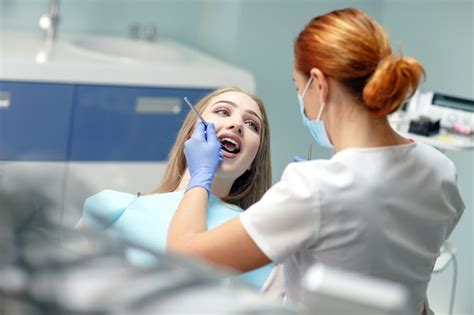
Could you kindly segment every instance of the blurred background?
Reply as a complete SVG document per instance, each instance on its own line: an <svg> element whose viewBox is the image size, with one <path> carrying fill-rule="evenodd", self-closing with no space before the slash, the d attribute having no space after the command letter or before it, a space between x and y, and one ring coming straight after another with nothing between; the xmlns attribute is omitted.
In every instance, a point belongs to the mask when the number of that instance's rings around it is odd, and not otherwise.
<svg viewBox="0 0 474 315"><path fill-rule="evenodd" d="M5 190L20 190L26 185L38 187L57 204L51 208L58 222L72 226L77 220L85 197L101 189L110 188L132 192L153 190L158 184L166 161L166 154L186 111L185 107L177 114L166 119L147 122L147 118L127 120L128 114L106 115L107 111L95 113L94 106L101 108L112 100L119 103L132 95L167 98L164 103L175 107L172 100L187 95L195 101L212 89L221 85L237 85L256 93L266 104L270 121L274 182L278 179L294 155L306 156L311 139L301 122L295 88L292 82L292 43L298 32L314 16L345 7L357 7L373 17L388 31L394 52L401 48L404 54L416 58L424 65L427 75L420 91L433 91L470 99L474 99L474 0L360 0L356 1L284 0L61 0L55 41L85 38L89 35L127 39L121 47L126 52L128 43L158 44L171 40L172 44L202 63L177 65L175 70L168 68L174 61L155 68L135 64L125 58L108 60L106 54L81 54L80 47L56 63L53 51L50 66L40 58L33 65L16 58L30 48L19 45L19 37L44 39L45 33L38 24L41 16L51 11L49 0L0 0L0 26L3 33L0 42L3 52L0 61L0 92L5 91L0 101L11 98L13 110L14 99L33 97L37 105L51 96L60 103L40 114L25 109L16 113L16 121L0 107L0 152L14 137L33 141L38 147L51 145L54 138L64 134L61 144L44 154L26 152L19 143L14 153L0 155L0 189ZM474 270L473 264L474 151L445 151L457 167L459 187L466 206L466 211L450 239L456 250L459 268L454 314L473 314ZM429 301L436 314L448 314L451 281L453 274L452 265L433 276L429 288ZM118 148L130 130L140 130L127 146L111 155L106 142ZM329 158L332 152L313 145L313 158ZM146 101L134 107L143 113L156 113L156 109L149 109ZM164 128L155 130L147 127L147 123L157 123ZM154 152L155 142L164 135L168 140L158 140L160 152ZM36 131L33 127L38 119L46 123ZM85 122L92 117L98 121L96 125ZM7 50L16 45L17 53ZM54 125L49 132L44 128ZM45 130L44 138L38 135Z"/></svg>

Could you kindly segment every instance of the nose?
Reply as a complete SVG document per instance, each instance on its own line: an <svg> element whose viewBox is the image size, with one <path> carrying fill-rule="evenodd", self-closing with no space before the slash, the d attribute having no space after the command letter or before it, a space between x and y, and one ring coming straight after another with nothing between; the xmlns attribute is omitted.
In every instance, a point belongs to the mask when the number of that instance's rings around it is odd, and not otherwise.
<svg viewBox="0 0 474 315"><path fill-rule="evenodd" d="M228 129L238 133L240 135L244 134L243 133L243 128L242 123L238 122L233 122L229 124Z"/></svg>

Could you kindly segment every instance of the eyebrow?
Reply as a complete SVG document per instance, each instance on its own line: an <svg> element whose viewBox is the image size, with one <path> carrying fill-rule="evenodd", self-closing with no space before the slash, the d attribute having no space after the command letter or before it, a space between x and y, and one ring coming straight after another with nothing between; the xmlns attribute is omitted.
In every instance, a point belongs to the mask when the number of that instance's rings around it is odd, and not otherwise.
<svg viewBox="0 0 474 315"><path fill-rule="evenodd" d="M218 101L211 106L213 106L219 103L226 103L232 106L237 108L238 106L237 104L231 101L223 100L219 100L221 101ZM253 115L254 116L260 121L260 124L263 124L262 120L258 114L255 111L248 109L244 111L246 112Z"/></svg>

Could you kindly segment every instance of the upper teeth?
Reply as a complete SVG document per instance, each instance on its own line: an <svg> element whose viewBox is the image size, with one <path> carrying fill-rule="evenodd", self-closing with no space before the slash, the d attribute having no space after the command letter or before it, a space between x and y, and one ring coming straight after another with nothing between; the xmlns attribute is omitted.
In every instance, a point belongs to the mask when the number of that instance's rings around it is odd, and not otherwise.
<svg viewBox="0 0 474 315"><path fill-rule="evenodd" d="M238 142L237 142L233 139L228 137L224 137L220 140L223 141L228 141L235 145L237 149L238 147L239 149L239 145Z"/></svg>

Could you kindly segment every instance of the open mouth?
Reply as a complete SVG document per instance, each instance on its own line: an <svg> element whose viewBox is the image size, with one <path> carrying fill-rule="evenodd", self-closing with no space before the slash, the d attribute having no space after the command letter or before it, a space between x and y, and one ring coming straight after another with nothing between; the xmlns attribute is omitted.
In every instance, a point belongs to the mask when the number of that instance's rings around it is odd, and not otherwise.
<svg viewBox="0 0 474 315"><path fill-rule="evenodd" d="M228 153L237 154L241 151L241 147L239 141L236 140L228 136L226 136L224 135L219 138L222 148L222 150L228 152Z"/></svg>

